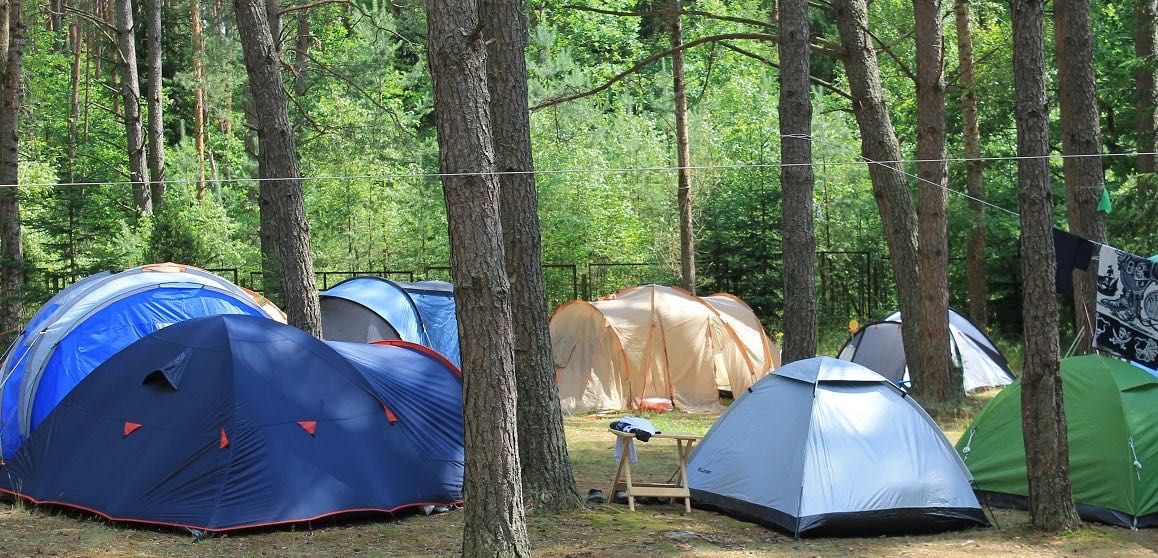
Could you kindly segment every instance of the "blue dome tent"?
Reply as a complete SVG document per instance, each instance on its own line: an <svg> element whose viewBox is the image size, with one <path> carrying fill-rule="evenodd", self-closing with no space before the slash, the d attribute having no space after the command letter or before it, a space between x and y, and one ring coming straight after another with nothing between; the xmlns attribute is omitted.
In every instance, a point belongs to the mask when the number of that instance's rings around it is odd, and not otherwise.
<svg viewBox="0 0 1158 558"><path fill-rule="evenodd" d="M377 277L355 277L344 281L319 294L324 339L362 343L394 339L416 343L433 348L457 365L461 364L455 302L452 284L440 281L426 281L411 283L400 283Z"/></svg>
<svg viewBox="0 0 1158 558"><path fill-rule="evenodd" d="M320 341L295 328L269 320L247 316L225 315L189 320L150 334L116 354L77 385L0 471L0 490L40 503L50 503L90 511L110 519L164 525L214 532L303 521L349 512L392 511L411 506L452 504L461 501L464 450L460 375L459 371L415 345L382 346Z"/></svg>
<svg viewBox="0 0 1158 558"><path fill-rule="evenodd" d="M936 532L988 525L971 487L969 471L937 425L913 399L886 378L858 364L823 356L786 364L750 387L747 395L730 406L692 452L688 466L688 486L697 505L801 536L865 536Z"/></svg>
<svg viewBox="0 0 1158 558"><path fill-rule="evenodd" d="M187 319L218 314L244 314L274 318L262 308L264 303L223 278L193 267L168 263L143 266L118 273L99 273L80 280L57 294L36 313L0 363L0 444L4 458L11 457L27 437L73 387L105 360L134 341L161 328Z"/></svg>

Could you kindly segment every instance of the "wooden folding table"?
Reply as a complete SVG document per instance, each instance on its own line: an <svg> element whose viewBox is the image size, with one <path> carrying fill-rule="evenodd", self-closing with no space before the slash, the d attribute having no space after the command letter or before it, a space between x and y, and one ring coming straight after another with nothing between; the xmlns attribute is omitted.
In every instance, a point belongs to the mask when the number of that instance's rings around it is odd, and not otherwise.
<svg viewBox="0 0 1158 558"><path fill-rule="evenodd" d="M672 433L666 432L652 435L650 440L663 439L675 440L679 462L678 479L676 483L649 483L635 482L632 476L630 456L635 442L635 434L611 429L610 431L623 440L624 444L610 492L612 500L618 491L622 490L627 494L629 509L635 511L635 498L643 496L679 498L684 499L685 513L691 512L690 495L687 478L687 462L693 446L702 436L689 433Z"/></svg>

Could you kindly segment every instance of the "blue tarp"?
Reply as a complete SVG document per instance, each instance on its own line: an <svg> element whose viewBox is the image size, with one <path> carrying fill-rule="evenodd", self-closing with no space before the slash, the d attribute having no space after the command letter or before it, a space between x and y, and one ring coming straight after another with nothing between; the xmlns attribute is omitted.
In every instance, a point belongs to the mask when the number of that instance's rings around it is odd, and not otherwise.
<svg viewBox="0 0 1158 558"><path fill-rule="evenodd" d="M148 335L117 353L79 383L3 468L0 489L37 502L49 502L91 511L112 519L217 531L309 520L342 512L389 511L408 506L446 504L461 501L463 465L461 381L456 371L422 350L408 346L377 346L322 342L295 328L266 319L243 316L216 316L186 321Z"/></svg>

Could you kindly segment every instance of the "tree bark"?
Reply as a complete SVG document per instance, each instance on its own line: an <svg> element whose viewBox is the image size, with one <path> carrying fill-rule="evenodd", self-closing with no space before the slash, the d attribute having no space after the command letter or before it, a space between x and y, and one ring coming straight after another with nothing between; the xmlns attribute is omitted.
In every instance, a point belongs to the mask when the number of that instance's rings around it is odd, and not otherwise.
<svg viewBox="0 0 1158 558"><path fill-rule="evenodd" d="M132 0L115 0L114 5L121 75L121 89L124 106L123 115L126 132L129 172L135 205L139 215L149 215L153 211L148 181L144 135L140 113L140 92Z"/></svg>
<svg viewBox="0 0 1158 558"><path fill-rule="evenodd" d="M276 235L276 256L280 264L280 275L284 283L284 301L289 323L315 336L321 336L320 313L314 273L310 231L305 212L301 178L295 144L288 118L287 102L283 86L279 56L270 33L265 7L256 0L234 0L234 4L257 125L259 175L262 180L262 214L269 213L270 219L262 218L263 225L268 222L277 222L276 231L268 231ZM267 231L263 230L263 249L268 248L264 240Z"/></svg>
<svg viewBox="0 0 1158 558"><path fill-rule="evenodd" d="M4 75L0 75L0 79L6 79L9 70L8 63L9 49L12 37L12 30L9 24L10 20L11 6L7 0L0 3L0 71ZM0 87L7 87L7 81L0 81Z"/></svg>
<svg viewBox="0 0 1158 558"><path fill-rule="evenodd" d="M954 5L957 36L959 71L958 83L961 90L961 105L965 151L967 162L967 192L970 197L969 208L973 220L967 251L967 280L970 319L983 330L987 329L988 321L987 296L987 281L985 275L985 191L980 148L980 134L974 72L974 63L969 0L956 0Z"/></svg>
<svg viewBox="0 0 1158 558"><path fill-rule="evenodd" d="M266 11L268 24L272 41L272 48L280 57L282 49L282 38L281 11L282 7L279 0L264 0L264 6Z"/></svg>
<svg viewBox="0 0 1158 558"><path fill-rule="evenodd" d="M48 4L49 12L46 24L48 30L52 32L57 32L63 27L64 0L49 0ZM61 42L57 41L57 47L63 46Z"/></svg>
<svg viewBox="0 0 1158 558"><path fill-rule="evenodd" d="M817 349L816 246L813 217L814 174L812 169L811 128L812 109L809 82L810 69L809 48L810 35L807 0L783 0L779 5L778 17L780 28L778 48L780 65L779 80L780 88L779 107L782 169L781 184L783 198L782 251L784 255L784 306L782 363L814 357Z"/></svg>
<svg viewBox="0 0 1158 558"><path fill-rule="evenodd" d="M1138 64L1135 74L1137 96L1136 107L1136 126L1138 138L1138 151L1151 154L1138 156L1136 167L1137 173L1146 173L1138 179L1138 187L1144 198L1158 188L1158 176L1153 175L1158 171L1158 155L1153 155L1158 149L1158 59L1156 59L1156 45L1158 45L1158 0L1135 0L1135 51Z"/></svg>
<svg viewBox="0 0 1158 558"><path fill-rule="evenodd" d="M899 144L883 96L875 48L867 33L868 17L866 0L835 0L832 5L845 52L844 63L848 77L854 112L861 135L862 155L867 161L875 199L880 213L890 257L900 309L903 315L902 336L910 374L914 382L920 382L925 374L921 367L921 336L922 328L917 281L910 279L918 277L917 250L917 218L907 179L898 161L902 159Z"/></svg>
<svg viewBox="0 0 1158 558"><path fill-rule="evenodd" d="M466 500L462 556L471 558L530 556L524 513L517 436L517 403L510 285L504 266L503 233L500 218L500 184L496 175L486 75L486 47L476 0L427 0L428 58L431 68L442 181L446 203L459 326L463 339L464 405L466 462L464 488Z"/></svg>
<svg viewBox="0 0 1158 558"><path fill-rule="evenodd" d="M18 185L18 168L19 118L23 99L22 78L24 28L21 0L8 0L0 25L6 30L2 39L2 50L0 84L3 88L3 97L0 101L0 338L7 342L20 330L23 319L22 275L24 262Z"/></svg>
<svg viewBox="0 0 1158 558"><path fill-rule="evenodd" d="M203 199L206 191L206 129L205 125L206 109L206 96L204 80L205 76L204 66L205 54L204 36L200 6L200 0L190 0L191 21L192 63L194 82L194 139L198 162L196 195L198 199Z"/></svg>
<svg viewBox="0 0 1158 558"><path fill-rule="evenodd" d="M149 84L147 99L148 111L148 163L150 175L150 193L152 206L157 210L163 205L165 192L165 165L162 84L162 0L146 0L149 20L147 30L147 69Z"/></svg>
<svg viewBox="0 0 1158 558"><path fill-rule="evenodd" d="M964 396L961 372L952 363L948 324L948 243L947 239L948 177L946 153L945 90L943 68L943 35L941 27L941 0L913 0L917 59L916 97L918 126L917 139L918 171L918 269L921 324L921 374L913 384L915 397L924 404L944 409L955 407Z"/></svg>
<svg viewBox="0 0 1158 558"><path fill-rule="evenodd" d="M684 78L684 60L682 22L679 14L681 7L681 0L671 0L670 31L671 35L673 84L675 103L675 126L677 149L677 180L678 184L677 197L680 225L680 248L681 278L683 288L694 294L696 290L695 244L692 206L693 202L690 175L690 150L687 117L688 112L686 90Z"/></svg>
<svg viewBox="0 0 1158 558"><path fill-rule="evenodd" d="M308 66L308 56L310 44L310 35L309 8L298 11L297 18L297 28L294 52L294 85L295 95L302 97L306 95L308 88L306 77Z"/></svg>
<svg viewBox="0 0 1158 558"><path fill-rule="evenodd" d="M1060 110L1063 154L1067 156L1080 155L1101 155L1100 117L1097 103L1093 56L1093 44L1089 0L1054 0L1054 17L1058 74L1058 95ZM1106 239L1106 227L1103 214L1096 210L1105 185L1101 156L1065 157L1063 164L1069 228L1072 233L1103 244ZM1092 335L1094 326L1097 268L1092 265L1088 271L1073 270L1073 291L1078 354L1084 354L1093 350Z"/></svg>
<svg viewBox="0 0 1158 558"><path fill-rule="evenodd" d="M485 0L482 5L483 35L487 44L486 63L493 141L501 191L500 213L505 249L506 271L510 281L513 312L517 390L518 443L524 503L528 510L557 510L578 507L580 503L568 453L551 350L547 298L541 263L541 240L531 142L525 50L528 38L527 25L521 0Z"/></svg>
<svg viewBox="0 0 1158 558"><path fill-rule="evenodd" d="M82 47L82 39L78 20L74 15L70 22L69 33L72 56L70 78L70 97L69 130L68 143L66 147L66 159L68 182L75 182L76 160L76 151L78 140L80 109L80 78Z"/></svg>
<svg viewBox="0 0 1158 558"><path fill-rule="evenodd" d="M1050 531L1075 527L1078 522L1072 498L1068 462L1068 441L1059 370L1058 318L1054 279L1055 253L1052 241L1052 214L1049 180L1049 136L1043 40L1043 0L1012 0L1014 69L1018 155L1019 208L1020 212L1025 353L1022 377L1022 413L1031 521L1036 528Z"/></svg>

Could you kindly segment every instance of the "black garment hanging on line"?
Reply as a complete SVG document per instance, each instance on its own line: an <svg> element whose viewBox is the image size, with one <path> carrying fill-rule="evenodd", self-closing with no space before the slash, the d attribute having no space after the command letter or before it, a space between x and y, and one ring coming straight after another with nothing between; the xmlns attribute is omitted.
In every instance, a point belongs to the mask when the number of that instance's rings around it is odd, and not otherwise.
<svg viewBox="0 0 1158 558"><path fill-rule="evenodd" d="M1056 257L1055 284L1057 292L1061 294L1072 294L1072 274L1074 269L1085 271L1089 268L1095 247L1094 243L1086 239L1053 227L1053 240Z"/></svg>

